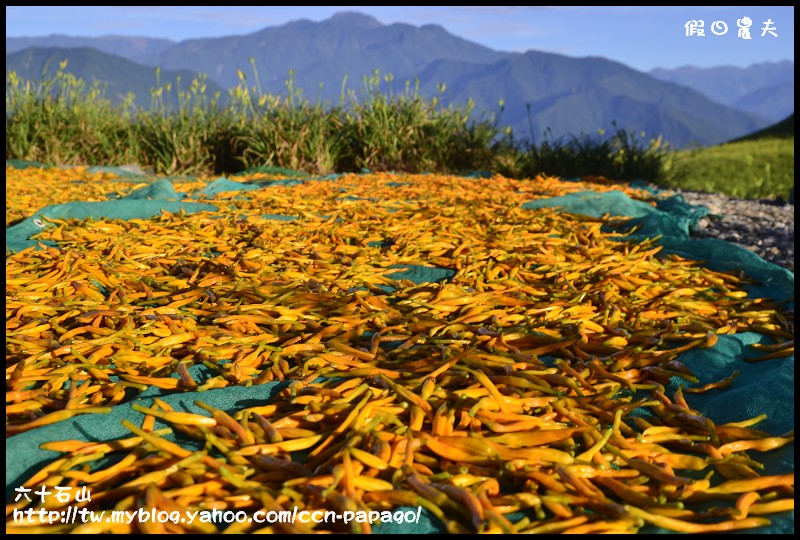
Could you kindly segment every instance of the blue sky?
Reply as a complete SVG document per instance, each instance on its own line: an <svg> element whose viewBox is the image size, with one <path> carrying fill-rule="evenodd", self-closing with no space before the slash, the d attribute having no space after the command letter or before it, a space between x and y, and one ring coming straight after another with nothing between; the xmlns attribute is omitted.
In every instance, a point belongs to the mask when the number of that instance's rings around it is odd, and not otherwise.
<svg viewBox="0 0 800 540"><path fill-rule="evenodd" d="M539 7L509 6L438 7L434 6L402 7L381 6L193 7L136 7L6 6L6 37L41 36L56 33L78 36L97 36L111 34L169 38L178 41L191 38L246 34L302 18L321 21L340 11L357 11L371 15L383 23L438 24L453 34L498 50L522 52L531 49L577 57L601 56L644 71L657 67L673 68L688 65L707 67L726 65L742 67L766 61L794 60L794 8L787 6L586 7L568 6ZM704 20L705 37L686 37L685 24L691 20ZM737 21L746 17L752 21L749 40L739 39ZM727 34L713 35L711 24L720 20L728 26ZM777 37L762 30L769 19ZM719 34L722 26L713 27Z"/></svg>

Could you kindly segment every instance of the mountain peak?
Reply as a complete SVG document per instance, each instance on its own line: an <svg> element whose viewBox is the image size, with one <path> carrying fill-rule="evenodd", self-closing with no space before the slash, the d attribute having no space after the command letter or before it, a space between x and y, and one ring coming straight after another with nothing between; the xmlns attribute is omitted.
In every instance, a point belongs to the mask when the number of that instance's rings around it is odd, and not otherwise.
<svg viewBox="0 0 800 540"><path fill-rule="evenodd" d="M331 22L356 26L369 27L378 27L383 25L378 20L371 16L355 11L336 12L329 20Z"/></svg>

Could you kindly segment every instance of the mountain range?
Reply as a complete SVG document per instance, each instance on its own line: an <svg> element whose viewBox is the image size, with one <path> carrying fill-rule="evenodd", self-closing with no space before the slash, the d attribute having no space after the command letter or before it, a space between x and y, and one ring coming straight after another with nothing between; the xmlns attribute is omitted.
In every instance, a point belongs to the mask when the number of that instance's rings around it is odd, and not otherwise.
<svg viewBox="0 0 800 540"><path fill-rule="evenodd" d="M768 62L757 64L744 68L725 66L710 68L700 68L688 66L668 70L661 68L651 70L649 74L659 79L691 87L701 92L719 103L741 110L753 113L771 121L783 120L793 112L794 94L794 69L793 62L788 60L780 62Z"/></svg>
<svg viewBox="0 0 800 540"><path fill-rule="evenodd" d="M247 83L253 86L255 77L249 60L253 59L263 91L274 94L285 93L290 70L294 73L294 86L303 89L310 100L338 104L346 91L362 97L362 78L380 73L382 91L402 93L408 80L413 87L417 80L423 97L438 96L443 105L464 104L471 98L476 104L476 118L494 113L500 125L511 127L517 137L541 141L544 134L555 139L583 133L591 135L617 127L654 136L662 135L673 146L716 144L753 132L793 112L793 62L761 65L736 71L690 68L641 72L611 60L597 57L577 58L535 51L520 53L499 52L454 35L437 25L383 24L368 15L347 11L320 22L301 20L243 35L179 41L121 36L82 38L59 35L37 38L7 38L7 70L39 75L47 58L70 56L69 68L78 76L92 63L103 63L105 71L90 75L126 89L125 74L162 67L161 82L178 70L186 70L180 80L190 82L189 72L208 74L210 90L213 83L224 89L237 85L239 68L247 75ZM31 47L48 48L34 54ZM134 78L145 83L150 80L138 75ZM732 93L733 79L740 90ZM506 104L501 113L499 107L501 99ZM101 52L89 53L86 46Z"/></svg>

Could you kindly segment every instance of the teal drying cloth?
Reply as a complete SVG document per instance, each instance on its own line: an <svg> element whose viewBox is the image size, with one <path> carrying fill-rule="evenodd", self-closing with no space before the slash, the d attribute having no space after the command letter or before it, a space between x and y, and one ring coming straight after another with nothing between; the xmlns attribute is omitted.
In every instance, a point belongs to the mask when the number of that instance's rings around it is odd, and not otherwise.
<svg viewBox="0 0 800 540"><path fill-rule="evenodd" d="M204 196L207 197L212 197L219 193L234 191L247 191L264 188L262 187L264 186L257 183L246 183L231 181L224 177L220 177L215 180L202 189L192 194L196 198Z"/></svg>

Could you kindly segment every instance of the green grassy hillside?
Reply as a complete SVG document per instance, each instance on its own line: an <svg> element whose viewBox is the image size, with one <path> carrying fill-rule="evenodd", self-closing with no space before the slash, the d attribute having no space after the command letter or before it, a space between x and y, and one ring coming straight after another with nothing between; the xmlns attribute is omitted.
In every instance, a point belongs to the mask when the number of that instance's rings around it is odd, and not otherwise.
<svg viewBox="0 0 800 540"><path fill-rule="evenodd" d="M665 186L709 192L720 192L732 196L744 198L773 198L779 196L787 199L794 182L794 135L782 137L762 137L706 148L676 152L666 173Z"/></svg>

